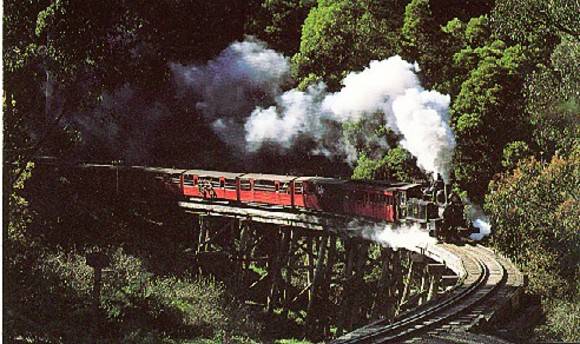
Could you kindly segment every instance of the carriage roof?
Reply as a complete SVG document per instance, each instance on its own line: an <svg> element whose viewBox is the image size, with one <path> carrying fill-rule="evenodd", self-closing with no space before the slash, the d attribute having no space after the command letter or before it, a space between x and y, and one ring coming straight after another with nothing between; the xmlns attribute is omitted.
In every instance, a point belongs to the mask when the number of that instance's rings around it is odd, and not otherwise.
<svg viewBox="0 0 580 344"><path fill-rule="evenodd" d="M257 180L272 181L289 182L298 178L297 176L281 175L269 174L251 173L247 173L240 176L241 179L250 179Z"/></svg>
<svg viewBox="0 0 580 344"><path fill-rule="evenodd" d="M244 173L230 172L211 171L207 170L187 170L184 174L191 175L197 175L198 177L205 178L219 178L223 177L227 179L235 179L240 176Z"/></svg>

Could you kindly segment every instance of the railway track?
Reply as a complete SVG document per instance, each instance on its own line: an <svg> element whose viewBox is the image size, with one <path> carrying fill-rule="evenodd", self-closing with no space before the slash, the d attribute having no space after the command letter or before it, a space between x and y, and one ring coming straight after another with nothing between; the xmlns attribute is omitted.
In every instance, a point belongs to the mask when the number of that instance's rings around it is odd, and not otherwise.
<svg viewBox="0 0 580 344"><path fill-rule="evenodd" d="M333 341L334 344L358 343L398 343L407 341L411 342L423 337L436 336L448 331L467 331L480 325L482 321L489 321L500 306L514 298L514 287L523 280L512 277L507 273L511 268L509 261L500 259L491 251L481 246L470 246L438 245L451 254L460 258L463 270L459 272L460 278L455 287L441 297L413 310L402 314L393 322L380 320L363 327Z"/></svg>
<svg viewBox="0 0 580 344"><path fill-rule="evenodd" d="M523 276L509 260L497 255L492 251L482 246L441 244L425 248L415 247L410 249L435 261L443 264L457 275L458 283L448 291L437 298L421 306L402 314L393 322L379 320L336 339L332 343L338 344L347 343L382 343L411 341L423 337L437 337L447 334L467 331L492 324L518 306L520 293L524 284ZM180 202L180 206L187 210L218 216L226 216L243 218L248 217L253 221L288 225L316 230L340 231L348 222L343 217L308 213L298 213L259 208L241 208L226 204L221 205L192 202Z"/></svg>

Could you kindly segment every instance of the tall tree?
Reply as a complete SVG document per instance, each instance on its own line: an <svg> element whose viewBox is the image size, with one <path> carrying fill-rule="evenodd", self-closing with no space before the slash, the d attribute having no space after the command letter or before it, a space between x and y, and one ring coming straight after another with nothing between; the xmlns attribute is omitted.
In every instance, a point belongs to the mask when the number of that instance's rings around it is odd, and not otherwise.
<svg viewBox="0 0 580 344"><path fill-rule="evenodd" d="M395 53L398 40L398 33L402 18L403 1L390 1L366 0L348 1L344 0L336 1L321 0L310 12L303 26L299 52L293 58L294 76L299 80L321 78L329 85L330 89L338 88L340 81L349 71L360 69L367 65L370 60L387 58Z"/></svg>
<svg viewBox="0 0 580 344"><path fill-rule="evenodd" d="M560 44L553 50L549 60L542 64L532 73L526 86L526 92L527 108L531 115L532 122L534 126L534 141L536 149L543 160L548 160L559 151L563 153L570 151L573 147L577 146L580 139L580 98L577 93L580 88L580 65L571 61L578 61L580 57L580 41L564 34Z"/></svg>
<svg viewBox="0 0 580 344"><path fill-rule="evenodd" d="M278 51L291 56L298 52L302 27L310 9L316 5L316 0L256 0L253 7L246 26L246 32L268 43L269 46Z"/></svg>
<svg viewBox="0 0 580 344"><path fill-rule="evenodd" d="M550 162L545 164L533 158L521 162L514 171L503 175L501 179L491 184L491 192L486 198L486 209L491 216L494 231L493 244L502 252L519 264L530 278L529 291L545 297L565 297L578 292L578 259L580 259L580 233L578 229L580 225L580 207L577 190L580 183L580 152L577 146L570 154L563 156L554 156Z"/></svg>
<svg viewBox="0 0 580 344"><path fill-rule="evenodd" d="M452 68L452 55L458 51L458 44L462 42L445 30L451 21L456 24L467 22L474 18L483 17L492 9L489 1L468 1L467 5L464 1L448 0L444 1L412 0L405 8L403 23L401 31L401 41L399 54L408 60L418 62L422 71L421 75L425 86L445 92L453 92L449 87L449 78L456 73ZM473 22L470 26L474 27Z"/></svg>
<svg viewBox="0 0 580 344"><path fill-rule="evenodd" d="M494 174L501 171L501 162L503 150L506 144L520 139L528 134L526 125L527 121L523 112L520 68L525 60L522 47L518 46L508 47L501 41L497 40L486 46L474 49L466 48L457 55L457 59L470 62L477 61L474 69L470 71L467 80L463 82L459 93L451 108L452 124L457 137L458 145L455 158L455 176L460 185L477 201L481 201Z"/></svg>
<svg viewBox="0 0 580 344"><path fill-rule="evenodd" d="M493 11L493 16L494 30L499 34L513 40L518 43L526 43L530 44L535 48L541 48L548 49L554 45L558 36L565 34L578 38L580 35L580 18L577 13L580 13L580 1L576 0L553 0L549 1L537 0L502 0L497 2Z"/></svg>

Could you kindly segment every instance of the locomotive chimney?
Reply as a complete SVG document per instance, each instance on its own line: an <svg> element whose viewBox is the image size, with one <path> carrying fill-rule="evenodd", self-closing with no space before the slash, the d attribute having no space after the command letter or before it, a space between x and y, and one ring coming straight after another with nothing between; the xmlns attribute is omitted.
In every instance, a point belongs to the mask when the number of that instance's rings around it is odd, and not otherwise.
<svg viewBox="0 0 580 344"><path fill-rule="evenodd" d="M441 175L442 174L437 174L437 179L436 184L438 187L436 191L435 189L435 194L436 194L441 191L440 187L442 187L442 189L444 197L444 202L441 202L445 205L447 205L448 201L448 184L445 183Z"/></svg>

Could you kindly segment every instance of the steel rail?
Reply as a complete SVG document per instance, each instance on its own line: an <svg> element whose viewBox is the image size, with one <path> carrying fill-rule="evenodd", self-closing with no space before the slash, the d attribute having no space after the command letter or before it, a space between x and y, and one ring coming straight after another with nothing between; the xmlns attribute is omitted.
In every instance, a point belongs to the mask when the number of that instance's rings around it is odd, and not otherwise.
<svg viewBox="0 0 580 344"><path fill-rule="evenodd" d="M465 248L450 248L461 256L467 273L462 283L449 292L447 296L401 315L395 322L391 323L385 320L380 320L348 334L331 342L336 344L351 343L377 343L400 342L411 337L420 336L437 327L452 326L455 318L468 314L470 309L474 307L496 290L505 279L505 268L495 259L483 259L482 257L489 258L488 255L480 255L480 248L475 249Z"/></svg>

